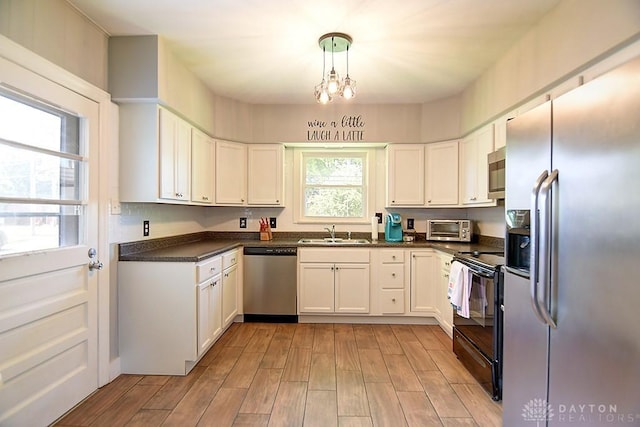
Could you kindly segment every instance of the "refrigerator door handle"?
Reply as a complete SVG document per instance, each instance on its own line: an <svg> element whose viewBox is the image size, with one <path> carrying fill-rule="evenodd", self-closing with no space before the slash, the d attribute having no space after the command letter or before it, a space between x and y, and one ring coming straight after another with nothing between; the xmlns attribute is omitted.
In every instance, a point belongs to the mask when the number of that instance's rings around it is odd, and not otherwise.
<svg viewBox="0 0 640 427"><path fill-rule="evenodd" d="M544 170L540 175L535 182L531 194L530 231L530 290L531 302L534 313L543 324L547 323L539 306L538 291L539 263L539 227L540 217L538 213L538 205L540 188L548 176L548 171Z"/></svg>
<svg viewBox="0 0 640 427"><path fill-rule="evenodd" d="M551 246L551 210L549 193L553 184L558 179L558 170L553 170L551 174L546 178L541 187L539 192L540 208L540 216L541 220L540 224L539 233L540 238L539 245L539 251L540 255L539 260L540 281L542 292L538 294L538 299L537 304L540 309L540 313L548 325L555 330L557 326L547 306L549 301L550 289L550 270L551 254L550 250Z"/></svg>

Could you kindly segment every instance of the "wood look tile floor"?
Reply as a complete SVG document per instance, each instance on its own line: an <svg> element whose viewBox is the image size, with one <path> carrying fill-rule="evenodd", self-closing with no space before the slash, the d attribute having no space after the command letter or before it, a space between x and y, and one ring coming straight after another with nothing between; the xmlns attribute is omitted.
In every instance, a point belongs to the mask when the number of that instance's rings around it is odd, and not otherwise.
<svg viewBox="0 0 640 427"><path fill-rule="evenodd" d="M319 426L501 426L502 406L493 401L461 364L451 350L451 339L437 326L346 324L296 324L234 323L186 377L122 375L95 393L55 424L60 427L67 426Z"/></svg>

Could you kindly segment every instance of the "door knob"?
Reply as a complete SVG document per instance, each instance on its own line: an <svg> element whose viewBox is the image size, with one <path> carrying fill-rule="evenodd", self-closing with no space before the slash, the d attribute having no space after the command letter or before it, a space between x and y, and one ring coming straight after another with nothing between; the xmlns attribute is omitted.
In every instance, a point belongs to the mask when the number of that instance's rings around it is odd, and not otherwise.
<svg viewBox="0 0 640 427"><path fill-rule="evenodd" d="M95 248L90 248L88 251L88 255L90 259L88 266L90 271L97 270L101 270L103 267L103 263L96 259L97 252Z"/></svg>

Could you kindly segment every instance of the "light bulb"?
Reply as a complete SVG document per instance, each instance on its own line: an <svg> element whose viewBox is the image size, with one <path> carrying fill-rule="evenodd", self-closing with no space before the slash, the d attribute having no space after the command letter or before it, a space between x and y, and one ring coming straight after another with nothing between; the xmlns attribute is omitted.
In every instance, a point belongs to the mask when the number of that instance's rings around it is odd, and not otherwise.
<svg viewBox="0 0 640 427"><path fill-rule="evenodd" d="M338 74L334 71L336 70L332 68L328 76L327 88L329 93L333 94L337 93L340 87Z"/></svg>

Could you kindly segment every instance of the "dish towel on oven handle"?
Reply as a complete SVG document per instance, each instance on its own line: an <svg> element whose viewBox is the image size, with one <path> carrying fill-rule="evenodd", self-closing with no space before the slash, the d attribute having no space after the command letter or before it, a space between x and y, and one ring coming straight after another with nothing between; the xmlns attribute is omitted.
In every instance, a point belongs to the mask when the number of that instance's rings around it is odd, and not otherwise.
<svg viewBox="0 0 640 427"><path fill-rule="evenodd" d="M469 278L469 268L460 262L454 261L451 265L449 277L448 290L448 297L454 309L456 309L458 315L469 319L469 302L471 290L471 281Z"/></svg>

